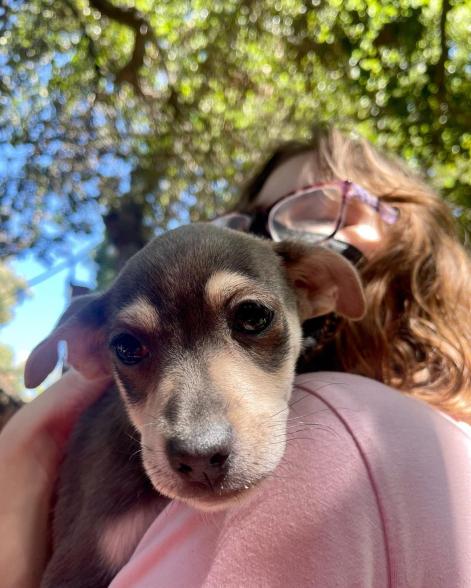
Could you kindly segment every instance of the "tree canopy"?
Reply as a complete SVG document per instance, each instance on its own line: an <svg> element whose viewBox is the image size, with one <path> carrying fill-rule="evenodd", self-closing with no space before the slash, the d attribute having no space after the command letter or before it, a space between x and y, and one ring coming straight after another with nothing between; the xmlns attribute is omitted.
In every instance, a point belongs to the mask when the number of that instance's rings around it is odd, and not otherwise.
<svg viewBox="0 0 471 588"><path fill-rule="evenodd" d="M432 182L451 201L464 226L470 229L471 73L469 34L471 27L471 4L448 0L270 0L261 3L250 0L134 0L0 0L0 184L0 251L3 256L16 255L31 247L41 256L60 255L69 247L70 235L90 233L102 217L118 265L158 230L166 229L174 223L208 217L230 206L238 184L269 149L280 140L308 136L313 123L327 121L347 130L354 129L426 171ZM98 254L103 264L110 252L109 245Z"/></svg>

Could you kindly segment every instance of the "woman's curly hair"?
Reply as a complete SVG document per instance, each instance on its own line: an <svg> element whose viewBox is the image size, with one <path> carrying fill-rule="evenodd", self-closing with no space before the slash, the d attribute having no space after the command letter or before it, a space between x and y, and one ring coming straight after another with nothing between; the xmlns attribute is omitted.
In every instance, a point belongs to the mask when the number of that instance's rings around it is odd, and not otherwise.
<svg viewBox="0 0 471 588"><path fill-rule="evenodd" d="M338 363L344 370L374 378L424 400L457 418L471 422L471 259L459 239L455 220L448 205L419 177L408 169L404 163L381 153L366 140L356 137L351 138L334 129L318 131L309 143L292 142L281 145L245 187L238 208L243 211L253 210L256 197L267 179L276 168L295 155L311 152L313 165L321 182L335 178L351 180L400 210L400 218L393 226L383 227L381 243L375 252L359 265L367 300L367 312L363 320L357 322L341 319L335 337Z"/></svg>

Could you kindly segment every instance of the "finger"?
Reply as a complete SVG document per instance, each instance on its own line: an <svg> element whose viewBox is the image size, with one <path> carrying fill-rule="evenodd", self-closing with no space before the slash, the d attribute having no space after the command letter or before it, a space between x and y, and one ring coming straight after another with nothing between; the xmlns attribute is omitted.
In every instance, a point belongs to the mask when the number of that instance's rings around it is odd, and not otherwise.
<svg viewBox="0 0 471 588"><path fill-rule="evenodd" d="M80 414L100 396L110 383L109 377L93 380L86 380L76 371L71 369L56 382L32 401L21 408L8 422L1 434L2 438L8 437L9 443L21 445L27 444L45 433L52 435L59 442L65 442L73 425Z"/></svg>

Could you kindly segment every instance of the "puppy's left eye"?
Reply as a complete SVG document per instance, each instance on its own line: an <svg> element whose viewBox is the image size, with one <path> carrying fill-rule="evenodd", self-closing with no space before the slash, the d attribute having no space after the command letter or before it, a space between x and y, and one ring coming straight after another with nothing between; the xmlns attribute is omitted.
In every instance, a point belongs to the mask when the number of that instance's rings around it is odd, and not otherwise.
<svg viewBox="0 0 471 588"><path fill-rule="evenodd" d="M138 363L147 356L149 352L147 348L140 343L137 338L127 333L123 333L113 338L110 344L111 348L120 362L126 365L134 365Z"/></svg>
<svg viewBox="0 0 471 588"><path fill-rule="evenodd" d="M251 301L247 301L240 304L235 310L232 321L232 328L236 331L247 334L259 334L268 328L273 320L274 312L269 308L257 302Z"/></svg>

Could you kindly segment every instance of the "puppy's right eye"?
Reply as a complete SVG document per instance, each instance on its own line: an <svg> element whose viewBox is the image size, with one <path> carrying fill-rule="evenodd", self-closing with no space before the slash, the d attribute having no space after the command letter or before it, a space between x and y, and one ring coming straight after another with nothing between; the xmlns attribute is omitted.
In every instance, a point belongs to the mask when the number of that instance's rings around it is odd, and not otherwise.
<svg viewBox="0 0 471 588"><path fill-rule="evenodd" d="M126 365L134 365L138 363L147 356L149 352L147 348L140 343L135 337L127 333L123 333L113 338L110 344L110 347L114 352L120 362Z"/></svg>
<svg viewBox="0 0 471 588"><path fill-rule="evenodd" d="M232 328L238 332L251 335L256 335L266 330L270 325L274 316L273 310L255 301L245 301L238 306L235 310L232 322Z"/></svg>

